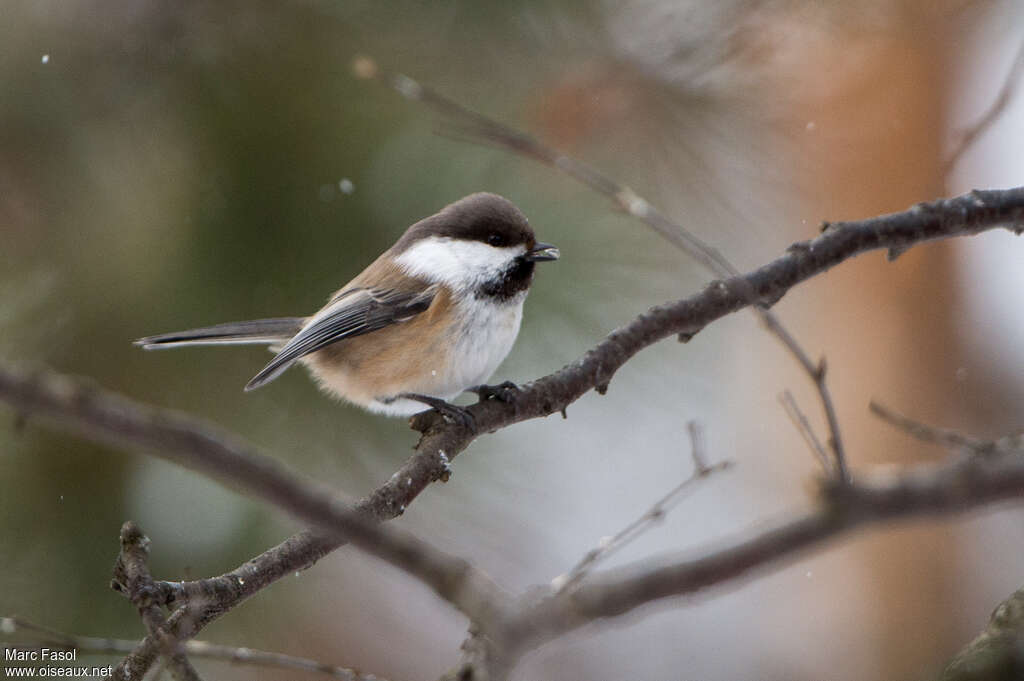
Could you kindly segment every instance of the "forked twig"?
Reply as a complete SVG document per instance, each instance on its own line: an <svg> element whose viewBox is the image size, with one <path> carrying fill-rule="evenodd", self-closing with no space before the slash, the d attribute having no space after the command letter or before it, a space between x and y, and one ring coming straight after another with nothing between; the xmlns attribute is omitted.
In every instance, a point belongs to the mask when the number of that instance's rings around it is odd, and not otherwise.
<svg viewBox="0 0 1024 681"><path fill-rule="evenodd" d="M122 527L120 534L121 549L115 564L112 587L126 596L137 609L149 636L156 640L176 681L200 681L201 677L189 660L180 642L168 630L169 618L165 616L160 601L160 590L155 584L149 572L148 563L150 541L135 523L128 521ZM180 608L173 616L184 617L187 613L187 608Z"/></svg>

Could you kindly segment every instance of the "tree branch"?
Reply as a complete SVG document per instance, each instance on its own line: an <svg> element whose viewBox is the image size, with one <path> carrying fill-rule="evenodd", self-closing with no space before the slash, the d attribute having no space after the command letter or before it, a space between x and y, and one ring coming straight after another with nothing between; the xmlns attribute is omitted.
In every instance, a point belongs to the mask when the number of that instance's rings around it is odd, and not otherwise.
<svg viewBox="0 0 1024 681"><path fill-rule="evenodd" d="M640 350L672 335L697 333L710 323L749 305L748 292L752 291L759 301L778 301L790 288L852 257L875 249L904 249L929 240L976 234L1002 226L1018 234L1024 231L1024 187L1004 190L973 191L961 196L918 205L906 211L858 221L826 223L820 237L791 245L783 256L743 276L713 282L696 295L652 308L613 332L579 360L550 375L525 385L513 405L490 399L469 407L480 432L489 432L523 420L546 416L567 406L591 389L606 387L617 370ZM445 426L442 419L431 411L413 417L413 426L425 433L419 445L420 452L442 449L450 456L462 450L477 435L461 427Z"/></svg>
<svg viewBox="0 0 1024 681"><path fill-rule="evenodd" d="M463 562L432 550L404 533L380 530L367 521L397 516L430 482L447 477L449 460L465 449L479 434L560 411L591 389L604 389L616 372L637 352L669 336L695 333L712 322L751 304L752 296L764 305L779 299L793 286L863 252L879 249L903 249L928 240L975 234L1001 226L1019 234L1024 228L1024 187L1005 190L975 191L959 197L921 204L907 211L865 220L827 224L818 238L792 245L783 256L748 274L715 282L688 298L655 307L615 331L577 361L548 376L525 385L512 404L489 399L468 407L478 427L474 432L428 411L411 419L422 435L416 454L386 483L352 510L336 501L328 490L304 480L230 436L174 412L155 409L48 372L27 373L0 365L0 401L10 402L21 414L39 415L87 437L118 446L140 446L161 451L168 459L206 472L234 486L240 486L310 522L329 526L330 532L303 531L228 574L214 579L172 585L177 599L203 592L213 603L198 616L167 623L176 640L187 640L213 619L282 576L308 566L349 538L370 552L412 572L462 609L480 616L506 599L495 585ZM734 554L714 554L681 576L663 572L657 580L624 583L647 594L669 594L680 579L689 579L696 588L723 581L779 556L770 537L778 536L791 553L855 525L848 519L836 529L834 518L813 516L779 528ZM612 615L624 602L599 598L599 583L584 590L592 617ZM151 660L158 652L150 636L136 650L136 660ZM451 575L470 575L471 579L450 580ZM851 499L863 489L850 490Z"/></svg>
<svg viewBox="0 0 1024 681"><path fill-rule="evenodd" d="M830 473L833 465L834 465L810 424L806 416L800 408L791 392L787 388L778 397L779 401L787 415L804 440L811 452L818 460L826 474Z"/></svg>
<svg viewBox="0 0 1024 681"><path fill-rule="evenodd" d="M997 457L960 459L950 464L917 467L909 472L870 482L857 481L849 484L825 483L821 507L727 547L709 552L698 551L696 558L661 559L658 566L650 568L650 560L591 576L574 592L550 597L522 613L518 620L509 627L518 638L512 640L528 648L600 619L619 616L654 601L691 594L711 586L737 579L756 569L763 569L796 559L823 542L835 540L858 528L917 517L950 515L1000 501L1024 498L1024 459L1017 455L1002 455Z"/></svg>
<svg viewBox="0 0 1024 681"><path fill-rule="evenodd" d="M150 636L157 640L169 664L172 675L177 681L200 681L200 676L187 658L178 641L167 632L167 622L161 606L163 598L158 587L154 583L148 569L149 540L135 524L129 521L122 526L120 537L121 550L115 565L112 587L125 595L138 610L144 625Z"/></svg>
<svg viewBox="0 0 1024 681"><path fill-rule="evenodd" d="M153 408L102 389L49 371L22 372L0 367L0 398L14 403L23 413L47 417L57 424L97 440L120 446L141 446L174 463L196 470L236 490L244 490L339 538L350 541L364 551L414 575L471 618L488 622L503 605L505 594L491 580L465 562L444 554L404 531L380 525L337 500L333 491L292 471L280 463L261 454L236 437L172 411ZM135 526L125 525L133 560L119 559L119 563L138 566L140 534Z"/></svg>
<svg viewBox="0 0 1024 681"><path fill-rule="evenodd" d="M1018 433L1005 436L994 441L984 440L955 430L940 428L925 424L898 413L872 400L869 406L872 413L884 421L921 441L935 444L956 452L967 452L979 456L985 456L994 453L1010 453L1024 449L1024 434Z"/></svg>

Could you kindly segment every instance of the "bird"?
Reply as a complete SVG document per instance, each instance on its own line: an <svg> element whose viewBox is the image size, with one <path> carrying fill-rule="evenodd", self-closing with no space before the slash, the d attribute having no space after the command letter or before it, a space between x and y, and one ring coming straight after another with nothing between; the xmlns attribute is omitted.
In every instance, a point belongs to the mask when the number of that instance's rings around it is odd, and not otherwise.
<svg viewBox="0 0 1024 681"><path fill-rule="evenodd" d="M134 344L150 350L185 346L263 344L277 354L243 388L249 392L271 382L296 362L306 365L322 391L374 413L406 417L430 407L449 419L472 426L472 416L449 401L463 392L474 391L481 397L508 398L516 389L510 381L496 387L484 385L512 349L520 328L524 302L533 280L535 264L560 258L559 248L537 240L528 220L512 202L497 194L481 192L468 195L410 226L396 242L352 280L334 293L320 310L307 317L284 317L235 322L139 338Z"/></svg>

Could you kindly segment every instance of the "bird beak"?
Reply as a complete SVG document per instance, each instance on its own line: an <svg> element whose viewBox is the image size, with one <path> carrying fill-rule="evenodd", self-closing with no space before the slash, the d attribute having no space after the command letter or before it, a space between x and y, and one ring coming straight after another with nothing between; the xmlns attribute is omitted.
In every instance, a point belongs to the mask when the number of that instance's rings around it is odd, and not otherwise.
<svg viewBox="0 0 1024 681"><path fill-rule="evenodd" d="M537 242L533 249L524 254L524 259L530 262L550 261L557 260L560 256L560 250L555 246L547 243Z"/></svg>

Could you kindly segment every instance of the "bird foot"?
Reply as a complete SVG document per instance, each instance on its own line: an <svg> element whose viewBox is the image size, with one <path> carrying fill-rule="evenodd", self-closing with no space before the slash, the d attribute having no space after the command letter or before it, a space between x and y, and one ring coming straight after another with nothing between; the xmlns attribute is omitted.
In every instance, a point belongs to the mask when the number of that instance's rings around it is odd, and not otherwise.
<svg viewBox="0 0 1024 681"><path fill-rule="evenodd" d="M476 394L481 402L491 399L494 399L504 403L514 403L522 390L514 383L509 380L497 385L479 385L467 389L467 392L472 392Z"/></svg>

